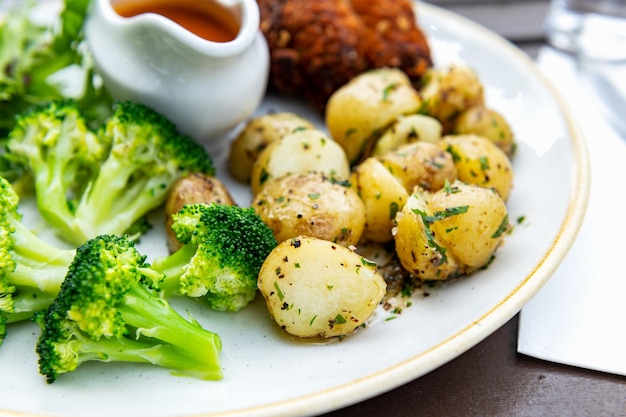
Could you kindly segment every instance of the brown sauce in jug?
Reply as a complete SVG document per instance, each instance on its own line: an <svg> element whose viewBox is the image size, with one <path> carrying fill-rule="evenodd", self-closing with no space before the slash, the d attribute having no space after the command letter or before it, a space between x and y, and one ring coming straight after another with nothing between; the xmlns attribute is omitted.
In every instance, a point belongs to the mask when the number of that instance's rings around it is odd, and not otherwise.
<svg viewBox="0 0 626 417"><path fill-rule="evenodd" d="M152 4L148 2L124 1L112 3L113 8L120 16L128 18L142 14L153 13L163 16L175 22L179 25L198 36L207 40L215 42L228 42L233 40L237 35L239 29L233 21L229 22L224 19L218 18L224 16L223 10L219 13L211 13L210 8L220 7L211 2L207 2L205 7L179 0L172 0L171 2Z"/></svg>

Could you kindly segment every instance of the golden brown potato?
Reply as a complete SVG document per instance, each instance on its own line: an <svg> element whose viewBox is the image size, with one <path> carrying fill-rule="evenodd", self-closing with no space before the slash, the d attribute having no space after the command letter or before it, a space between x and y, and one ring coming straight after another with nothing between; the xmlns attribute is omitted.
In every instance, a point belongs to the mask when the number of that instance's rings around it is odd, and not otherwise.
<svg viewBox="0 0 626 417"><path fill-rule="evenodd" d="M373 152L374 156L382 155L397 148L402 145L418 141L425 142L437 142L442 136L442 126L440 122L433 117L419 114L411 114L413 115L399 116L395 121L384 133L376 143Z"/></svg>
<svg viewBox="0 0 626 417"><path fill-rule="evenodd" d="M449 135L444 137L440 143L441 147L451 154L457 168L459 180L495 190L506 202L513 186L513 168L511 162L504 152L491 141L483 137L471 134L464 135Z"/></svg>
<svg viewBox="0 0 626 417"><path fill-rule="evenodd" d="M172 253L182 246L171 229L172 221L172 216L177 213L186 205L190 204L211 203L229 205L236 205L236 204L226 187L219 179L199 173L193 173L178 180L171 189L165 204L165 228L167 236L168 249Z"/></svg>
<svg viewBox="0 0 626 417"><path fill-rule="evenodd" d="M378 242L387 242L393 240L392 230L396 213L401 210L408 198L409 194L399 180L390 173L377 158L370 157L355 167L351 181L359 196L364 203L366 223L362 238L369 241Z"/></svg>
<svg viewBox="0 0 626 417"><path fill-rule="evenodd" d="M415 113L421 104L420 96L404 73L397 69L386 68L366 72L358 76L335 92L328 101L326 112L326 124L332 138L343 147L350 163L354 164L368 157L381 134L401 115Z"/></svg>
<svg viewBox="0 0 626 417"><path fill-rule="evenodd" d="M430 213L438 218L431 226L431 230L459 263L472 269L476 269L486 265L500 244L509 226L507 209L503 200L496 194L483 188L456 182L451 185L448 190L436 192L431 194L428 205ZM467 210L459 210L466 206Z"/></svg>
<svg viewBox="0 0 626 417"><path fill-rule="evenodd" d="M266 302L270 315L282 329L294 336L302 338L328 338L350 334L365 323L372 315L386 293L386 282L377 271L376 264L347 248L332 242L309 237L300 236L284 241L275 248L266 259L259 273L258 287Z"/></svg>
<svg viewBox="0 0 626 417"><path fill-rule="evenodd" d="M250 183L253 196L257 194L270 182L285 175L313 171L321 172L336 180L347 180L350 175L350 167L344 151L341 147L324 133L315 129L299 130L269 144L261 153L253 165Z"/></svg>
<svg viewBox="0 0 626 417"><path fill-rule="evenodd" d="M423 280L444 280L469 274L488 263L500 244L509 226L507 209L503 199L491 190L475 185L457 181L434 193L417 189L397 217L397 225L394 231L397 255L403 267Z"/></svg>
<svg viewBox="0 0 626 417"><path fill-rule="evenodd" d="M475 134L486 138L494 142L499 148L503 150L508 157L512 158L515 152L516 146L514 135L510 126L506 119L496 110L488 108L483 105L477 105L471 107L460 114L456 120L453 129L455 134Z"/></svg>
<svg viewBox="0 0 626 417"><path fill-rule="evenodd" d="M363 203L354 189L350 187L347 181L337 182L320 172L310 172L302 174L293 174L281 177L267 184L253 201L252 206L262 219L273 231L278 242L301 235L316 237L338 243L345 246L353 245L357 243L361 237L365 224L365 209Z"/></svg>
<svg viewBox="0 0 626 417"><path fill-rule="evenodd" d="M311 122L296 114L289 112L280 112L262 115L254 118L247 123L243 129L232 143L228 162L229 170L233 178L241 182L245 183L249 182L253 164L256 160L263 149L273 142L298 130L309 129L314 129L315 127Z"/></svg>
<svg viewBox="0 0 626 417"><path fill-rule="evenodd" d="M428 142L415 142L401 146L396 149L378 157L383 165L388 169L391 174L397 178L410 194L417 185L428 191L434 191L443 187L446 181L451 182L457 179L457 169L451 154L442 149L436 144Z"/></svg>
<svg viewBox="0 0 626 417"><path fill-rule="evenodd" d="M470 107L484 103L484 88L475 70L465 65L455 64L446 67L432 68L425 73L420 90L423 102L419 112L436 118L444 125L444 134L450 132L455 118L461 113Z"/></svg>

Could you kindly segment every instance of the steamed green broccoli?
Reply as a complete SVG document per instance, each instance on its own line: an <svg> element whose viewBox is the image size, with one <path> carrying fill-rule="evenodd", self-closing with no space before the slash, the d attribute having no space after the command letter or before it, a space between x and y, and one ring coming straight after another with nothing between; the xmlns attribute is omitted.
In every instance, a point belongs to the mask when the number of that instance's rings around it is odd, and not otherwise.
<svg viewBox="0 0 626 417"><path fill-rule="evenodd" d="M146 214L163 203L171 186L181 177L193 171L213 175L215 171L211 159L205 149L190 138L178 133L174 124L160 114L141 104L125 101L116 104L112 114L96 132L89 130L72 101L56 101L36 106L18 117L16 125L10 134L4 158L29 168L34 178L38 207L42 216L55 230L59 236L71 244L79 245L89 239L102 234L123 234L143 219Z"/></svg>
<svg viewBox="0 0 626 417"><path fill-rule="evenodd" d="M0 345L6 334L6 324L31 318L38 310L47 308L56 297L69 266L74 258L75 250L57 248L43 241L28 229L21 221L21 216L18 210L19 199L9 183L4 178L0 177Z"/></svg>
<svg viewBox="0 0 626 417"><path fill-rule="evenodd" d="M166 277L163 285L166 295L178 293L192 297L204 297L213 309L224 311L237 311L246 306L256 295L258 274L265 259L277 244L271 230L251 208L213 204L186 205L174 216L172 228L177 238L183 245L179 250L168 256L157 259L152 262L153 268L163 273Z"/></svg>
<svg viewBox="0 0 626 417"><path fill-rule="evenodd" d="M33 178L39 207L43 216L50 222L57 224L68 223L72 216L72 207L78 206L80 197L86 192L91 179L96 175L98 166L102 163L109 153L110 145L94 134L87 126L73 100L60 100L36 105L19 115L16 120L16 125L11 133L4 158L16 165L21 165L30 171Z"/></svg>
<svg viewBox="0 0 626 417"><path fill-rule="evenodd" d="M81 110L95 122L101 122L110 112L111 98L95 73L90 53L85 46L83 26L91 0L64 0L62 10L58 16L50 16L49 21L42 23L31 18L34 9L42 6L42 2L31 0L15 2L2 12L6 14L0 21L0 138L4 138L13 127L15 122L14 117L39 102L70 97L76 99Z"/></svg>
<svg viewBox="0 0 626 417"><path fill-rule="evenodd" d="M39 359L39 371L52 384L60 374L74 371L80 365L88 361L148 363L169 369L173 374L211 380L222 379L222 372L219 356L222 346L220 336L205 329L197 322L186 320L160 296L159 286L164 276L152 269L128 238L111 235L102 235L89 240L80 246L64 280L57 298L45 313L38 314L37 320L42 329L36 348Z"/></svg>

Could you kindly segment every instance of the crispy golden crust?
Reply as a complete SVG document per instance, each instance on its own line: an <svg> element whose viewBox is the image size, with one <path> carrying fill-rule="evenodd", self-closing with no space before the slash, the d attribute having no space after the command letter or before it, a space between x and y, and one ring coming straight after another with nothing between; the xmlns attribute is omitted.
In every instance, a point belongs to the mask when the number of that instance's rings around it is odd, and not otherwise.
<svg viewBox="0 0 626 417"><path fill-rule="evenodd" d="M426 68L432 65L429 47L425 37L416 23L413 6L410 0L315 0L258 0L261 16L261 30L267 39L271 54L270 75L270 86L280 93L295 96L303 96L322 109L333 92L358 74L368 69L390 66L403 69L416 84Z"/></svg>
<svg viewBox="0 0 626 417"><path fill-rule="evenodd" d="M366 28L364 40L361 44L364 49L363 53L367 60L369 66L373 68L388 66L401 68L414 82L418 81L426 69L432 65L430 49L424 34L417 25L413 3L408 0L404 1L396 0L392 1L376 0L351 0L352 7L362 20Z"/></svg>

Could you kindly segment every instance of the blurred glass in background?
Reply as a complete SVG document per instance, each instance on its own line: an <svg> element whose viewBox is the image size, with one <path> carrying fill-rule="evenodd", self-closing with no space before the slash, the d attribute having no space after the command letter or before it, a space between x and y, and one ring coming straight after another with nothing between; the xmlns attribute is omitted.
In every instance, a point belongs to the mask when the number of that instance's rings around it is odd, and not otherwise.
<svg viewBox="0 0 626 417"><path fill-rule="evenodd" d="M556 48L589 59L594 59L606 61L626 61L626 0L553 0L546 21L546 29L549 43Z"/></svg>

